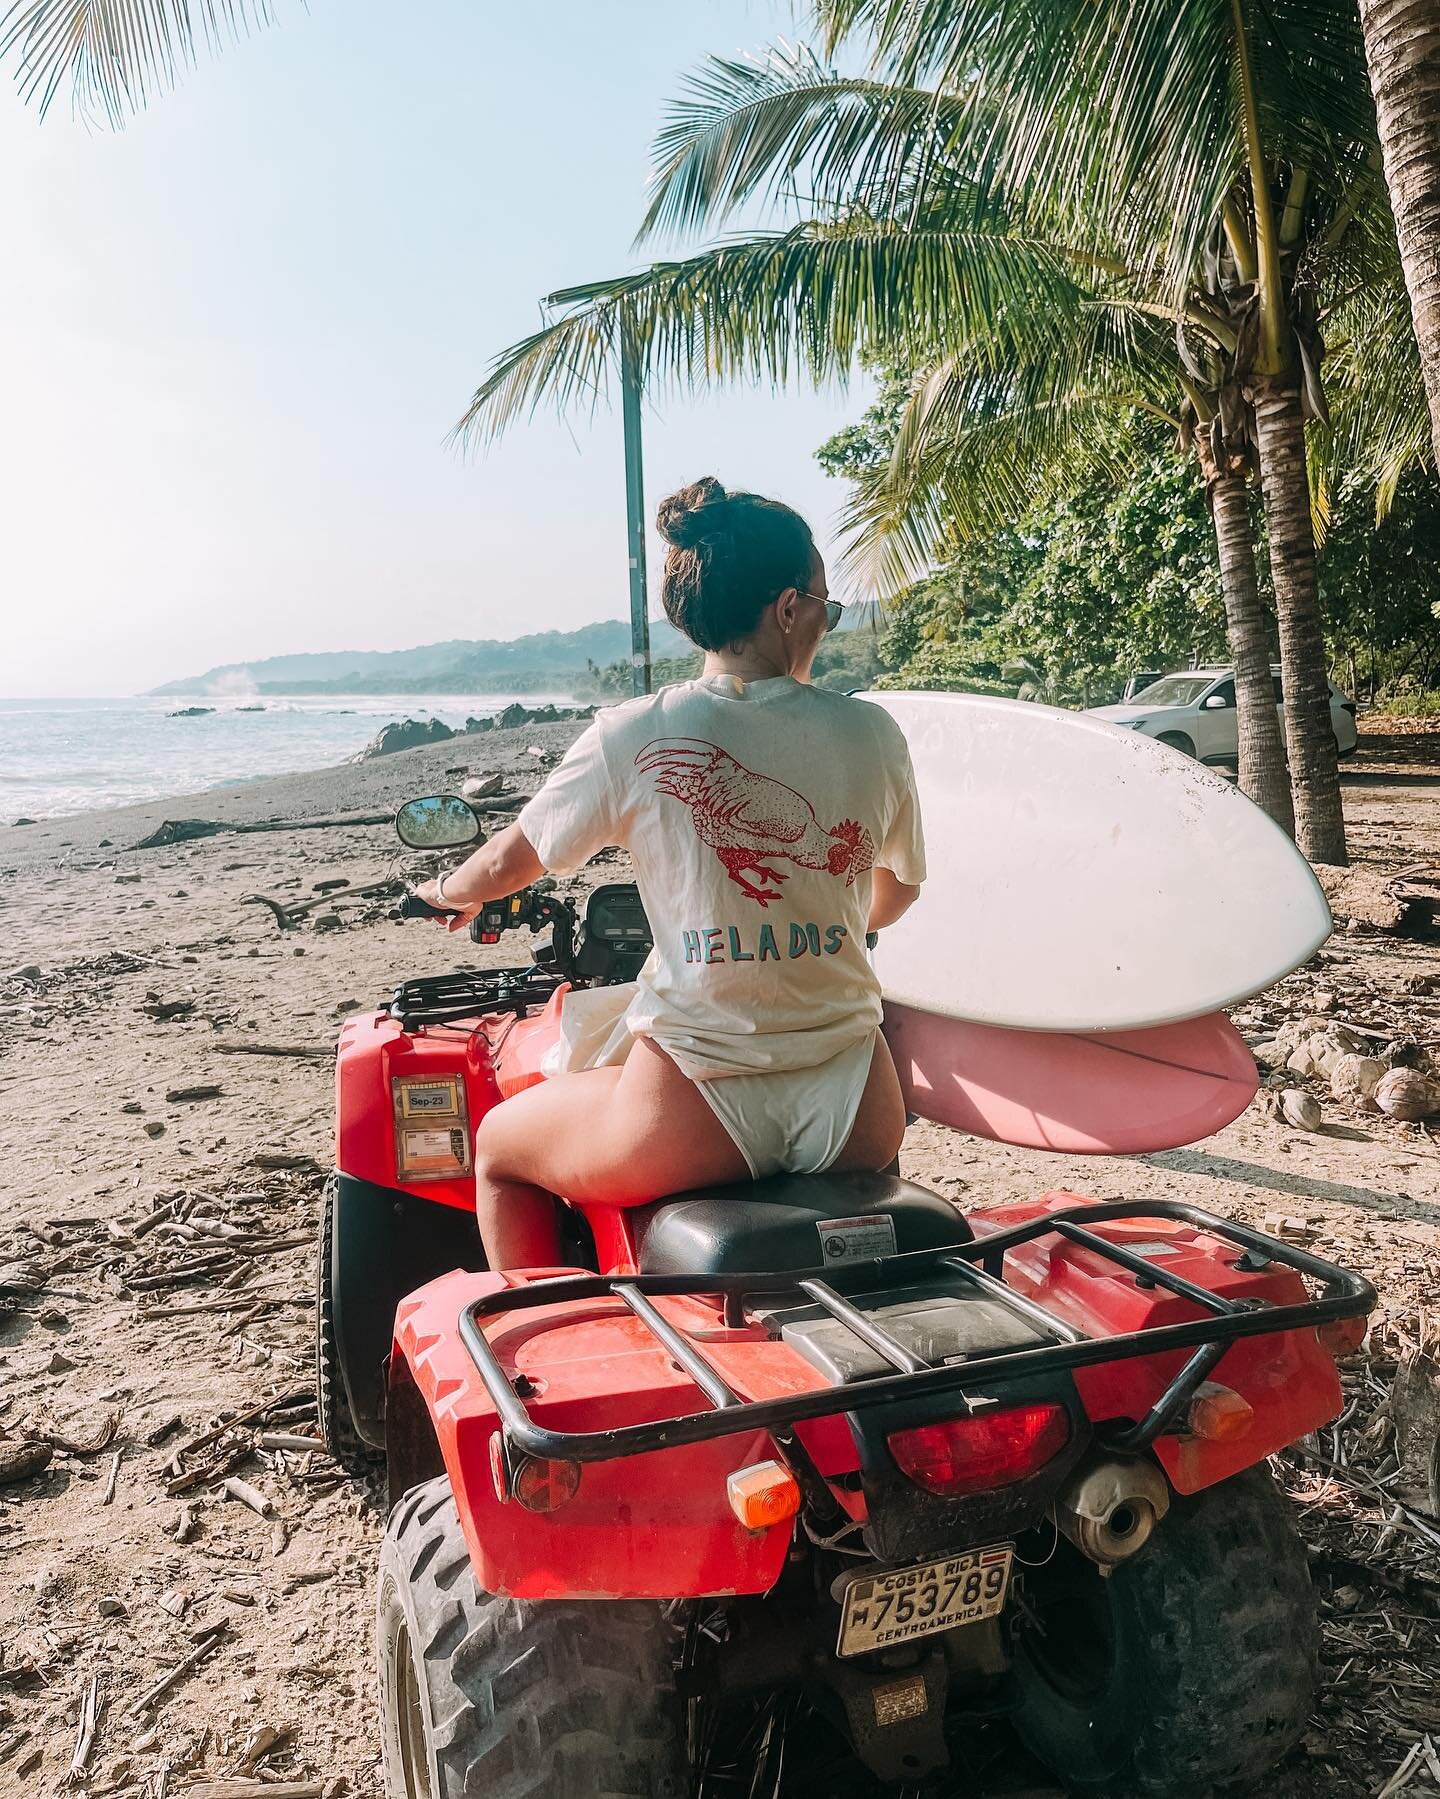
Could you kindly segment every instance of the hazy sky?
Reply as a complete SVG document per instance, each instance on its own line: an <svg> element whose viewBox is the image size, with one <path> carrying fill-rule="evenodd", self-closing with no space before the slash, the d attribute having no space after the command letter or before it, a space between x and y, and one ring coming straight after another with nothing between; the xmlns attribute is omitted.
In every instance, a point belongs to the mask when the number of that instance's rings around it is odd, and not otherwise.
<svg viewBox="0 0 1440 1799"><path fill-rule="evenodd" d="M619 411L567 426L547 415L466 462L444 440L493 354L536 325L544 292L631 267L651 135L682 74L708 53L753 48L795 28L787 0L560 0L542 8L455 0L282 0L282 24L201 65L120 134L82 124L60 102L45 122L0 85L0 338L6 371L0 408L0 695L120 694L223 663L300 650L403 647L450 636L506 636L623 615L627 604ZM781 496L808 512L823 538L843 491L813 463L813 447L860 409L857 390L848 395L737 393L647 416L647 501L704 471Z"/></svg>

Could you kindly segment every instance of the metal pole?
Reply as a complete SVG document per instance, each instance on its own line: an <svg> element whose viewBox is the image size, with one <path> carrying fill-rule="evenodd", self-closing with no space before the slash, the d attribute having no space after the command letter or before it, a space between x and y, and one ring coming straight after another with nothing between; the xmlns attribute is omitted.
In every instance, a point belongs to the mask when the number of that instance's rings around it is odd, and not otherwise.
<svg viewBox="0 0 1440 1799"><path fill-rule="evenodd" d="M642 379L637 349L629 331L622 328L621 351L621 372L632 645L632 690L637 695L651 692L651 663L648 619L641 416Z"/></svg>

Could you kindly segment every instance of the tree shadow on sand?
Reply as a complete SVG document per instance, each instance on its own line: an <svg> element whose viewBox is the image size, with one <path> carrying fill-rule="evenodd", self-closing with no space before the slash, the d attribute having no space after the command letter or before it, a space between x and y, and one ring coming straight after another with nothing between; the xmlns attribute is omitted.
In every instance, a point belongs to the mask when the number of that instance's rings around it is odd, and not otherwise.
<svg viewBox="0 0 1440 1799"><path fill-rule="evenodd" d="M1429 1224L1440 1224L1440 1206L1414 1199L1402 1193L1386 1192L1289 1170L1282 1171L1235 1158L1191 1149L1183 1149L1147 1155L1139 1158L1148 1165L1273 1192L1289 1198L1310 1198L1346 1204L1380 1216L1402 1217Z"/></svg>

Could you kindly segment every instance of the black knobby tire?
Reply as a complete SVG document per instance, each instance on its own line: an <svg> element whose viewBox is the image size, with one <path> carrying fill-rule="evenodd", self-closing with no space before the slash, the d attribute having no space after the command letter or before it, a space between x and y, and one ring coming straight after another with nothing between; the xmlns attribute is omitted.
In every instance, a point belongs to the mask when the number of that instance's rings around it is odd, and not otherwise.
<svg viewBox="0 0 1440 1799"><path fill-rule="evenodd" d="M315 1379L319 1433L328 1452L346 1472L359 1478L384 1460L382 1453L365 1442L356 1430L351 1417L340 1366L334 1326L332 1271L334 1215L338 1189L337 1177L332 1173L325 1182L316 1252L315 1309Z"/></svg>
<svg viewBox="0 0 1440 1799"><path fill-rule="evenodd" d="M1192 1496L1177 1496L1151 1541L1106 1579L1063 1538L1050 1566L1025 1577L1029 1615L1021 1625L1015 1664L1016 1726L1027 1746L1052 1768L1071 1791L1175 1799L1198 1799L1215 1789L1261 1779L1297 1741L1312 1708L1316 1681L1317 1623L1305 1554L1288 1504L1262 1466Z"/></svg>
<svg viewBox="0 0 1440 1799"><path fill-rule="evenodd" d="M1157 735L1156 741L1174 748L1184 754L1193 758L1196 754L1194 741L1186 734L1177 732L1165 732Z"/></svg>
<svg viewBox="0 0 1440 1799"><path fill-rule="evenodd" d="M659 1604L634 1601L520 1601L486 1595L475 1583L449 1480L442 1476L410 1491L394 1510L382 1545L377 1608L377 1641L383 1753L389 1799L635 1799L682 1799L688 1788L683 1715L675 1684L675 1637L664 1625Z"/></svg>

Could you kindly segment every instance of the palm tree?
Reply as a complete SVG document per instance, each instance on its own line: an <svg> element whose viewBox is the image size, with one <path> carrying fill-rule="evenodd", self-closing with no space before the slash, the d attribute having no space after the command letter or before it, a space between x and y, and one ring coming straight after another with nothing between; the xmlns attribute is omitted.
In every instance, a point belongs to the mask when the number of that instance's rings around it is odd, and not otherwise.
<svg viewBox="0 0 1440 1799"><path fill-rule="evenodd" d="M1432 453L1440 466L1440 0L1360 0L1359 10L1383 156L1429 410Z"/></svg>
<svg viewBox="0 0 1440 1799"><path fill-rule="evenodd" d="M1304 424L1319 405L1318 373L1295 314L1297 258L1318 176L1344 169L1351 146L1374 141L1357 33L1345 0L1130 0L1048 0L1044 7L999 0L816 0L832 44L862 28L868 35L872 67L902 85L928 80L958 108L993 180L1044 198L1075 217L1103 218L1135 264L1161 263L1175 289L1191 280L1214 224L1220 220L1253 320L1241 373L1253 410L1285 669L1287 731L1300 841L1314 860L1343 861L1344 831L1317 594ZM795 127L790 137L761 111L705 143L675 146L652 217L671 222L714 224L743 193L756 191L767 156L770 176L817 163L814 140ZM835 169L857 166L853 129L823 147ZM1350 157L1352 182L1364 182L1365 170ZM867 167L884 166L872 147Z"/></svg>
<svg viewBox="0 0 1440 1799"><path fill-rule="evenodd" d="M144 107L151 97L174 86L185 70L194 64L201 46L212 51L275 20L273 0L37 0L16 0L0 17L0 61L15 55L21 98L37 101L43 114L68 84L76 110L86 115L102 115L114 126Z"/></svg>
<svg viewBox="0 0 1440 1799"><path fill-rule="evenodd" d="M1067 308L1054 279L1103 281L1106 303L1175 322L1230 364L1210 400L1194 378L1185 381L1190 422L1206 425L1206 479L1216 500L1240 661L1250 663L1254 717L1268 678L1260 630L1245 625L1243 486L1215 488L1242 475L1247 434L1259 440L1280 612L1291 758L1303 846L1316 860L1343 860L1344 840L1315 579L1303 427L1305 411L1321 412L1312 293L1321 250L1338 248L1369 197L1362 147L1368 115L1355 45L1347 63L1342 32L1320 57L1266 38L1267 110L1261 114L1246 34L1215 40L1216 0L1181 60L1183 106L1169 92L1171 42L1148 48L1163 74L1161 118L1140 141L1096 142L1094 119L1111 116L1084 69L1092 44L1081 29L1101 14L1105 43L1132 43L1116 15L1158 11L1124 0L1077 0L1044 16L1074 13L1068 38L1032 43L1030 13L1008 40L992 29L980 51L955 52L955 78L934 90L905 84L927 62L881 37L895 79L836 79L803 52L773 55L764 65L710 62L658 141L655 192L645 230L685 230L722 221L750 199L800 185L831 217L796 228L780 257L775 239L726 244L705 257L556 297L562 316L499 363L469 416L497 421L556 382L571 351L617 307L647 310L647 333L676 305L655 359L671 375L701 372L789 373L802 351L816 374L836 373L857 346L919 346L918 360L959 340L982 373L1023 309ZM996 198L1018 221L1005 240L1036 277L1001 291L994 280ZM975 0L881 8L888 23L998 13ZM1064 364L1064 336L1053 331L1030 350ZM1198 155L1179 126L1195 125L1200 100L1210 103ZM834 281L837 232L848 244L850 286ZM1288 154L1266 160L1261 122ZM942 298L929 285L940 272L952 285ZM777 316L793 299L802 309L792 320ZM1132 93L1127 121L1146 112ZM1270 186L1284 174L1283 209Z"/></svg>

